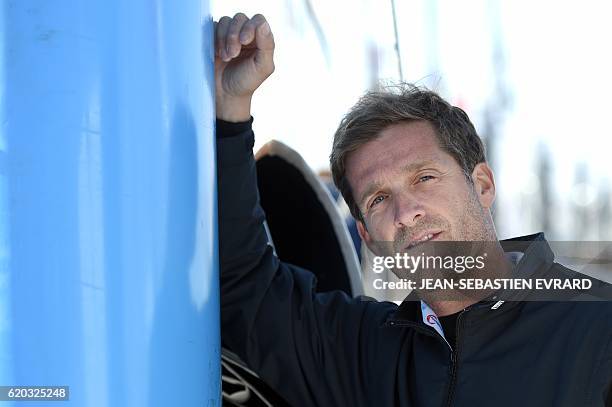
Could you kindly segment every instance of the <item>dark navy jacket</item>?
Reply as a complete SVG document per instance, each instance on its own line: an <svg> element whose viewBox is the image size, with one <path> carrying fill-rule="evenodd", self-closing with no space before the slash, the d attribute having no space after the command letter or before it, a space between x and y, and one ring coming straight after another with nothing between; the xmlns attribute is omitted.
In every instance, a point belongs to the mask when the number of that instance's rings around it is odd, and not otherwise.
<svg viewBox="0 0 612 407"><path fill-rule="evenodd" d="M218 192L222 341L294 406L460 406L563 407L612 406L612 301L557 302L513 301L491 310L492 302L484 301L469 307L458 316L457 339L453 352L436 331L423 323L419 303L405 301L399 307L392 303L354 299L341 292L315 293L315 279L312 273L280 261L269 246L263 224L265 215L258 202L255 163L252 152L254 136L249 124L218 126L218 133L236 131L240 134L217 134ZM541 234L513 244L525 253L515 271L519 274L535 269L546 275L572 275L576 273L554 262L554 256Z"/></svg>

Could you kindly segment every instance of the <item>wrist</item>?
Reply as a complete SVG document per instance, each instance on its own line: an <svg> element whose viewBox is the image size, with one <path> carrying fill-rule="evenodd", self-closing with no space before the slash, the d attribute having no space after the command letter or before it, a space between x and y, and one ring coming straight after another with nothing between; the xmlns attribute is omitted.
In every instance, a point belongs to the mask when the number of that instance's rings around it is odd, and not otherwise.
<svg viewBox="0 0 612 407"><path fill-rule="evenodd" d="M216 117L224 121L235 123L248 121L251 117L251 113L250 109L251 105L251 96L241 97L221 97L217 94L216 103Z"/></svg>

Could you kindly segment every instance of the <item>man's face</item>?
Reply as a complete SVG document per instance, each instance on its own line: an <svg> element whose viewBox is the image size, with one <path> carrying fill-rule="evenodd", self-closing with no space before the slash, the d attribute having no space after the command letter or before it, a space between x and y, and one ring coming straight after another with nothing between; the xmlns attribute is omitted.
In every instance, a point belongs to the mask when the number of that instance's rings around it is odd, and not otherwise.
<svg viewBox="0 0 612 407"><path fill-rule="evenodd" d="M485 163L478 164L472 174L473 184L468 181L460 166L453 157L440 148L433 127L426 121L402 122L381 130L379 137L349 154L346 165L347 177L365 223L358 222L358 229L362 238L375 254L384 255L373 247L379 242L393 242L393 252L402 252L426 240L447 241L494 241L496 237L489 209L493 203L495 190L492 172Z"/></svg>

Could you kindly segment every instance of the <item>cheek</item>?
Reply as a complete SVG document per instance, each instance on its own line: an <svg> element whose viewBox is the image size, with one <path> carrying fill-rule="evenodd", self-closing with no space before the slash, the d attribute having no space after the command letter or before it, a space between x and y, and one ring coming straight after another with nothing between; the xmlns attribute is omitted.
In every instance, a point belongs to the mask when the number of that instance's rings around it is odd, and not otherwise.
<svg viewBox="0 0 612 407"><path fill-rule="evenodd" d="M484 216L482 207L477 197L472 194L467 194L465 202L456 202L457 210L454 225L455 232L460 240L482 240L483 234L482 232Z"/></svg>
<svg viewBox="0 0 612 407"><path fill-rule="evenodd" d="M446 194L442 193L432 198L436 198L428 201L432 203L427 209L426 213L429 218L436 219L441 223L446 230L446 238L450 240L454 240L459 237L455 234L462 229L461 225L465 223L466 216L469 216L469 204L464 200L468 199L464 191L457 190L453 191L446 191Z"/></svg>
<svg viewBox="0 0 612 407"><path fill-rule="evenodd" d="M371 238L376 241L392 241L394 236L393 237L394 228L393 224L393 220L386 211L380 211L377 213L372 215L368 223L368 226Z"/></svg>

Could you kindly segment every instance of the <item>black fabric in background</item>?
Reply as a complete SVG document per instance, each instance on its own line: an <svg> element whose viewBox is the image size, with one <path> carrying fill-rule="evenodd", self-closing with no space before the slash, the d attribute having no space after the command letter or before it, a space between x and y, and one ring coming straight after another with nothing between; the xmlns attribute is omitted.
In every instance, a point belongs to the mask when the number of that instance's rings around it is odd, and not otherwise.
<svg viewBox="0 0 612 407"><path fill-rule="evenodd" d="M318 277L317 292L324 292L339 289L352 296L352 292L347 269L340 246L329 216L313 190L299 170L278 156L266 156L257 160L258 185L261 203L266 215L267 222L278 257L283 261L296 265L312 272Z"/></svg>

